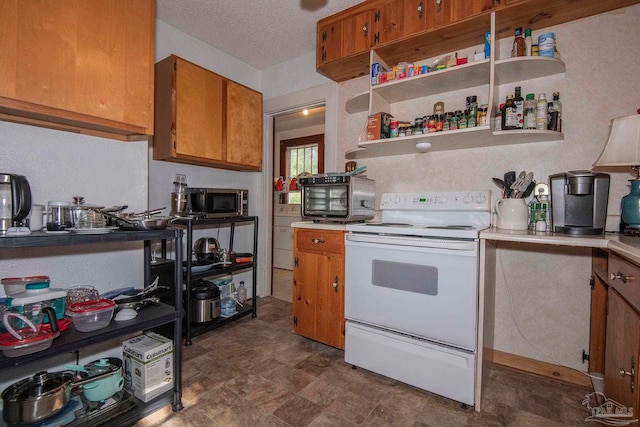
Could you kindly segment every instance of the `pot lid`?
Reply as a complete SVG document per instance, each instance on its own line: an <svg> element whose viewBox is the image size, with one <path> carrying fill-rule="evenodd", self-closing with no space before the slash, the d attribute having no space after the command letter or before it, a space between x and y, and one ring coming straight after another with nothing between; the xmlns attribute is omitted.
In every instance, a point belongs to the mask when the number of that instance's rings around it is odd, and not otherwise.
<svg viewBox="0 0 640 427"><path fill-rule="evenodd" d="M108 357L110 358L103 358L84 365L84 369L89 372L90 376L91 376L108 372L115 372L121 369L122 365L122 360L118 358Z"/></svg>
<svg viewBox="0 0 640 427"><path fill-rule="evenodd" d="M104 311L110 309L115 308L116 304L113 300L104 298L100 299L92 300L74 303L69 306L68 311L71 315L76 314L82 314L87 313Z"/></svg>
<svg viewBox="0 0 640 427"><path fill-rule="evenodd" d="M51 332L49 328L45 329L41 329L38 334L28 338L22 339L18 339L16 338L8 332L0 334L0 350L8 349L9 350L23 348L42 343L53 339L59 336L59 331L55 332Z"/></svg>
<svg viewBox="0 0 640 427"><path fill-rule="evenodd" d="M45 396L57 393L72 382L73 378L73 373L68 371L54 372L40 371L32 377L24 379L10 386L2 392L2 399L11 402L21 402L38 400Z"/></svg>
<svg viewBox="0 0 640 427"><path fill-rule="evenodd" d="M192 288L192 294L191 292L193 298L199 300L212 299L219 298L220 294L218 287L208 282L202 282L201 284Z"/></svg>

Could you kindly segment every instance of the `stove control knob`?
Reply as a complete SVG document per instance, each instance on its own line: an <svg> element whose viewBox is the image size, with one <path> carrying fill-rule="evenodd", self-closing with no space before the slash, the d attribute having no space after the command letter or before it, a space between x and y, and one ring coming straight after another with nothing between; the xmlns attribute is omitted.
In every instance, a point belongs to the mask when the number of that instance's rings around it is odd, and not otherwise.
<svg viewBox="0 0 640 427"><path fill-rule="evenodd" d="M391 199L389 195L387 194L385 194L382 199L382 203L385 204L387 204L391 202Z"/></svg>
<svg viewBox="0 0 640 427"><path fill-rule="evenodd" d="M402 201L401 200L400 196L396 194L397 195L394 195L393 199L393 203L398 204Z"/></svg>
<svg viewBox="0 0 640 427"><path fill-rule="evenodd" d="M463 202L468 204L473 202L473 196L472 196L468 193L463 196Z"/></svg>
<svg viewBox="0 0 640 427"><path fill-rule="evenodd" d="M481 204L486 202L487 199L484 193L479 193L481 194L477 195L475 199L477 203Z"/></svg>

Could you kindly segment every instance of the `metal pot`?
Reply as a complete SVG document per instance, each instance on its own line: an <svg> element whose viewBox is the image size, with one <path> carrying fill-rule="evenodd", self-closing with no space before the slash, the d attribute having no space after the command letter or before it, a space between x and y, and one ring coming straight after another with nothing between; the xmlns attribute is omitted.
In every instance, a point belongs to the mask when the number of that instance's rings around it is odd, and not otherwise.
<svg viewBox="0 0 640 427"><path fill-rule="evenodd" d="M45 371L37 372L33 377L24 379L11 385L2 392L3 408L3 419L9 424L16 425L32 424L54 415L63 409L70 399L71 393L71 385L74 377L72 372L57 372L49 373Z"/></svg>
<svg viewBox="0 0 640 427"><path fill-rule="evenodd" d="M215 263L221 261L221 256L220 245L217 239L210 237L205 238L201 238L197 239L194 245L194 253L197 261L210 261Z"/></svg>

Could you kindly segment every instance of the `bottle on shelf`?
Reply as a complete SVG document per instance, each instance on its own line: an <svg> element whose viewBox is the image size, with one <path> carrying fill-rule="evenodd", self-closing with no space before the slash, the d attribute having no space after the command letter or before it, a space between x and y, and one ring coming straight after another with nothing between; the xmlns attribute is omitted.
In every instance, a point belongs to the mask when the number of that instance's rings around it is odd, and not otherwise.
<svg viewBox="0 0 640 427"><path fill-rule="evenodd" d="M553 130L560 132L562 132L562 104L560 100L559 99L559 92L554 92L553 95L553 107L554 111L557 115L556 122L556 126Z"/></svg>
<svg viewBox="0 0 640 427"><path fill-rule="evenodd" d="M545 93L539 93L536 109L537 110L536 117L536 129L541 130L547 130L547 117L548 111L546 95Z"/></svg>
<svg viewBox="0 0 640 427"><path fill-rule="evenodd" d="M525 56L525 40L522 31L522 27L517 27L515 30L515 35L511 55L513 57L518 57Z"/></svg>
<svg viewBox="0 0 640 427"><path fill-rule="evenodd" d="M240 303L244 303L247 299L247 290L245 286L244 281L240 281L240 283L237 289L237 298Z"/></svg>
<svg viewBox="0 0 640 427"><path fill-rule="evenodd" d="M554 130L557 126L557 115L554 111L552 102L547 102L547 127L546 129L550 130Z"/></svg>
<svg viewBox="0 0 640 427"><path fill-rule="evenodd" d="M531 56L532 54L532 32L531 28L527 28L525 31L525 38L524 36L525 42L525 56Z"/></svg>
<svg viewBox="0 0 640 427"><path fill-rule="evenodd" d="M524 129L536 129L537 123L537 117L536 106L537 102L535 98L535 94L531 93L526 95L526 99L524 102Z"/></svg>
<svg viewBox="0 0 640 427"><path fill-rule="evenodd" d="M524 125L524 100L521 95L521 87L517 86L515 89L514 102L516 113L516 129L523 129Z"/></svg>
<svg viewBox="0 0 640 427"><path fill-rule="evenodd" d="M502 110L502 130L510 130L517 129L517 121L516 108L514 102L514 95L507 95L506 102Z"/></svg>
<svg viewBox="0 0 640 427"><path fill-rule="evenodd" d="M494 119L494 123L493 125L494 131L498 131L502 130L502 117L504 106L504 104L500 104L498 109L496 110Z"/></svg>

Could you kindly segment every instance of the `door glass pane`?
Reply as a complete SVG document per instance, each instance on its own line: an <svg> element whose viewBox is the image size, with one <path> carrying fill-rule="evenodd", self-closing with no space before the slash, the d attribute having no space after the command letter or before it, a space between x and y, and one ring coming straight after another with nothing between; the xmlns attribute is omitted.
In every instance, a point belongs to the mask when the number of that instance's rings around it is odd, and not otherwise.
<svg viewBox="0 0 640 427"><path fill-rule="evenodd" d="M318 174L318 144L308 144L310 145L305 145L290 147L287 148L287 166L288 176L295 177L304 172L314 174ZM288 202L292 204L300 204L301 202L300 193L290 193L288 196Z"/></svg>

